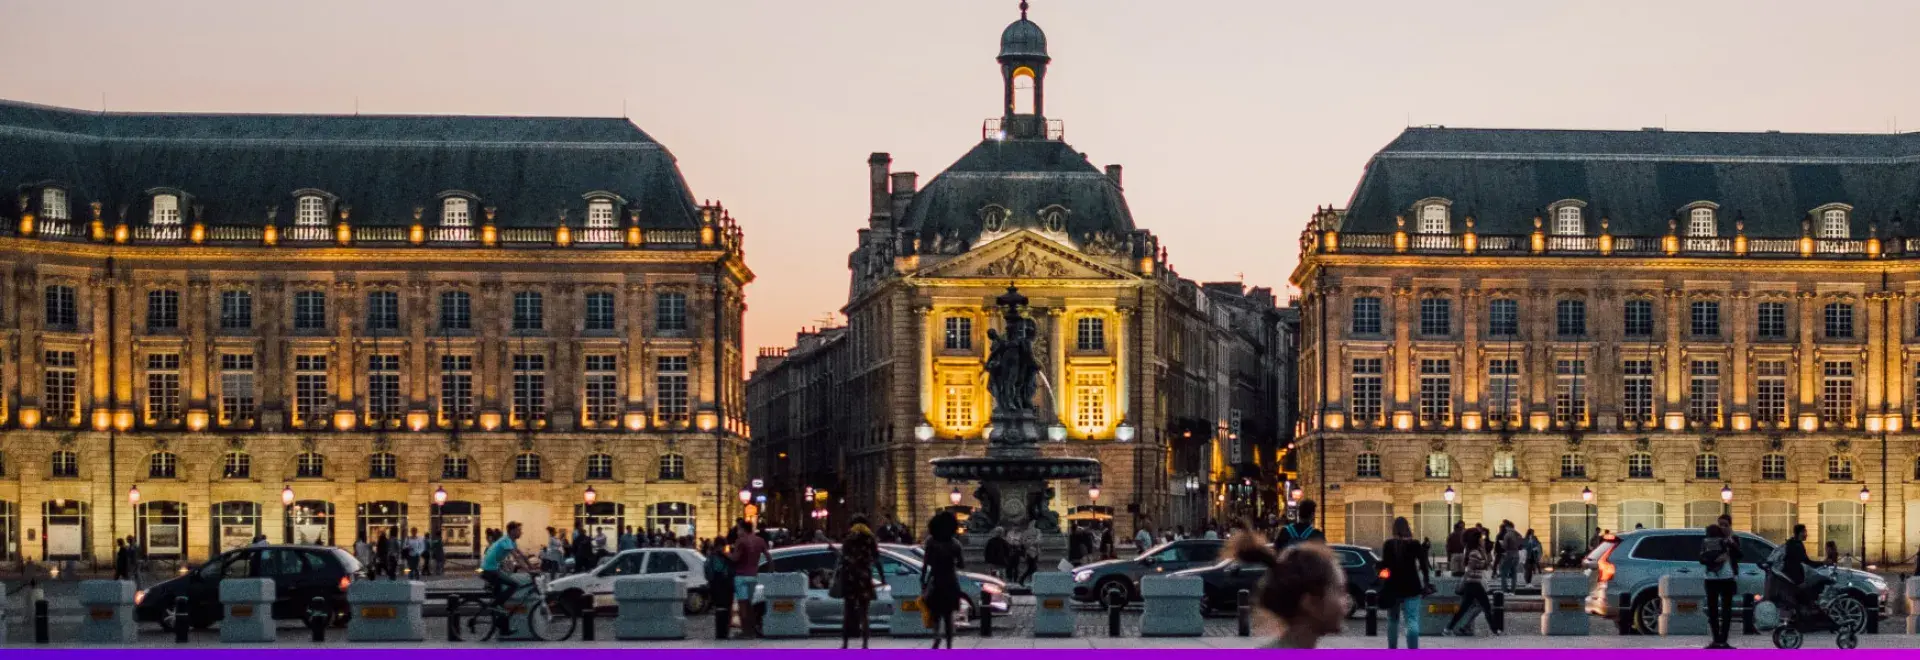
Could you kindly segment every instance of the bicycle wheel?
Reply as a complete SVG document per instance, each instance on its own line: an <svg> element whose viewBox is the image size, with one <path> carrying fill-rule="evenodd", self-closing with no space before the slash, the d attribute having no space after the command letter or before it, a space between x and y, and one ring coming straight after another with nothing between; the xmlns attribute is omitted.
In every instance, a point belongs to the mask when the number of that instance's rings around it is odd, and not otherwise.
<svg viewBox="0 0 1920 660"><path fill-rule="evenodd" d="M543 598L526 611L526 625L531 636L543 641L565 641L572 637L579 621L569 607L554 607Z"/></svg>
<svg viewBox="0 0 1920 660"><path fill-rule="evenodd" d="M455 618L455 624L463 641L489 641L496 635L501 611L492 607L484 600L471 599L462 602L458 608L448 615Z"/></svg>

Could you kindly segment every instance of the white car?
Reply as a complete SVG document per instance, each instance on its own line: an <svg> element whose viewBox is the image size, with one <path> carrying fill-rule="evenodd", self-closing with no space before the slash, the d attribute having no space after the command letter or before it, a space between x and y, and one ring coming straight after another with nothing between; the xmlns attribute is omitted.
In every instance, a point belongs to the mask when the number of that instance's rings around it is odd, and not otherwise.
<svg viewBox="0 0 1920 660"><path fill-rule="evenodd" d="M554 579L546 586L549 594L564 594L571 591L590 594L597 609L608 609L617 607L613 594L614 581L621 577L644 575L652 576L665 575L681 578L687 585L686 614L694 615L706 612L711 606L704 569L704 558L694 550L682 548L642 548L623 551L609 558L592 571Z"/></svg>

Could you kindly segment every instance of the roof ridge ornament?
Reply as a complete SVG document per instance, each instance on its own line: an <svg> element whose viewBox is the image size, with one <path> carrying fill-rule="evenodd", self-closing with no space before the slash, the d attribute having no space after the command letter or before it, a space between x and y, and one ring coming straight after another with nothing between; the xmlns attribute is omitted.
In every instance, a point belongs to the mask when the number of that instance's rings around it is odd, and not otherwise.
<svg viewBox="0 0 1920 660"><path fill-rule="evenodd" d="M1029 4L1027 0L1021 0L1019 7L1021 14L1021 19L1023 20L1027 19L1027 15L1029 8Z"/></svg>

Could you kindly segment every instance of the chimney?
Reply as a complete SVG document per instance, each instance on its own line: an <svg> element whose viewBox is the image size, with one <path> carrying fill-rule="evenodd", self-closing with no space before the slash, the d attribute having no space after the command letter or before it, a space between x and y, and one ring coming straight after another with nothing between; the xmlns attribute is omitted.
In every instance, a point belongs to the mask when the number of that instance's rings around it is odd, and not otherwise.
<svg viewBox="0 0 1920 660"><path fill-rule="evenodd" d="M870 173L870 204L871 214L870 223L876 228L890 218L889 174L891 159L889 154L881 152L872 153L869 159Z"/></svg>
<svg viewBox="0 0 1920 660"><path fill-rule="evenodd" d="M906 217L906 211L912 200L917 190L917 174L913 172L899 172L890 175L892 192L891 197L891 211L894 218L904 221Z"/></svg>
<svg viewBox="0 0 1920 660"><path fill-rule="evenodd" d="M1107 176L1116 187L1123 189L1122 178L1123 167L1118 164L1111 164L1106 166L1105 171Z"/></svg>

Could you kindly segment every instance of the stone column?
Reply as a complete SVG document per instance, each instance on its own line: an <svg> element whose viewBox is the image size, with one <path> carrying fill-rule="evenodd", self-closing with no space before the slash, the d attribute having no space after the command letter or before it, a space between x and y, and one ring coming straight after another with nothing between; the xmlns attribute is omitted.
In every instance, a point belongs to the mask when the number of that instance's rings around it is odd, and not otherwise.
<svg viewBox="0 0 1920 660"><path fill-rule="evenodd" d="M1456 417L1461 417L1469 413L1478 418L1483 407L1483 375L1485 367L1480 348L1480 319L1483 298L1478 288L1470 286L1460 290L1461 363L1458 368L1462 371L1461 397L1462 405Z"/></svg>
<svg viewBox="0 0 1920 660"><path fill-rule="evenodd" d="M643 312L646 284L637 280L628 282L625 286L626 300L624 326L622 334L629 349L629 358L626 363L626 399L629 410L643 408L645 400L646 365L651 356L649 351Z"/></svg>
<svg viewBox="0 0 1920 660"><path fill-rule="evenodd" d="M1393 327L1393 350L1390 367L1394 393L1391 407L1387 416L1390 421L1397 412L1412 410L1417 416L1417 406L1412 405L1415 377L1412 370L1417 367L1413 362L1410 340L1411 325L1418 320L1409 312L1413 290L1411 286L1396 286L1392 291L1391 316L1383 321Z"/></svg>
<svg viewBox="0 0 1920 660"><path fill-rule="evenodd" d="M913 320L918 347L915 363L917 372L918 408L921 420L933 421L936 417L933 408L933 386L934 324L934 308L930 305L916 302L912 307Z"/></svg>
<svg viewBox="0 0 1920 660"><path fill-rule="evenodd" d="M503 397L504 365L503 340L511 323L511 314L503 314L501 299L504 286L498 282L483 282L473 303L476 333L476 354L474 359L475 403L476 419L489 413L501 415L505 428Z"/></svg>
<svg viewBox="0 0 1920 660"><path fill-rule="evenodd" d="M1129 371L1134 360L1140 360L1145 358L1132 355L1129 350L1130 346L1128 339L1130 328L1136 311L1135 307L1122 305L1114 316L1116 329L1112 350L1115 357L1116 380L1115 385L1117 414L1114 419L1114 424L1131 423L1131 401L1128 395L1130 382ZM1065 345L1057 342L1054 349L1061 362L1061 379L1057 387L1065 388L1071 385L1064 382L1065 375L1064 364Z"/></svg>
<svg viewBox="0 0 1920 660"><path fill-rule="evenodd" d="M1728 337L1732 346L1730 399L1729 421L1738 418L1747 420L1750 429L1752 396L1751 359L1752 313L1751 292L1747 290L1737 290L1729 293L1727 303L1723 305L1723 337ZM1731 423L1729 428L1739 428Z"/></svg>

